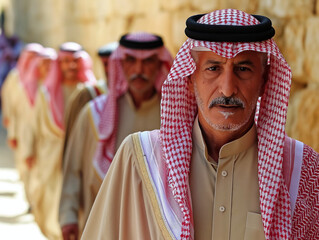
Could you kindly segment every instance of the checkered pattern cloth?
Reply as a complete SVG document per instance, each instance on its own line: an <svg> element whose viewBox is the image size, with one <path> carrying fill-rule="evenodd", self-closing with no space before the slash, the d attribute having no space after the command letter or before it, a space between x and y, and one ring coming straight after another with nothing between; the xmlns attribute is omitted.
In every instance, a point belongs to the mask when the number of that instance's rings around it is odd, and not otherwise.
<svg viewBox="0 0 319 240"><path fill-rule="evenodd" d="M59 51L56 59L52 63L48 75L45 80L44 85L49 95L49 102L52 114L55 122L59 128L63 129L64 127L63 120L64 104L62 88L63 80L62 72L59 63L60 60L63 56L70 55L77 59L78 59L78 67L77 78L78 82L93 84L96 82L95 76L94 76L92 67L92 60L88 53L82 50L75 52L63 51Z"/></svg>
<svg viewBox="0 0 319 240"><path fill-rule="evenodd" d="M100 176L103 179L112 161L116 151L115 147L118 124L117 117L118 119L117 99L125 93L128 89L128 82L124 73L121 62L127 54L140 59L144 59L156 54L161 62L162 64L155 81L155 87L158 93L160 93L162 85L168 73L173 61L172 57L168 50L164 47L165 46L153 49L136 49L128 48L121 45L111 54L109 61L108 94L104 108L101 112L99 128L99 142L93 163L97 172ZM157 41L157 38L152 34L144 32L137 32L131 33L125 37L129 40L139 42L144 42Z"/></svg>
<svg viewBox="0 0 319 240"><path fill-rule="evenodd" d="M164 155L168 170L168 181L170 187L183 215L182 232L180 239L189 239L192 226L192 217L188 187L189 172L192 149L192 130L193 122L197 113L197 106L194 95L188 89L188 78L195 70L195 63L191 55L191 49L195 47L205 47L211 49L214 53L227 58L232 58L241 52L248 50L267 53L270 70L264 94L258 101L255 119L257 124L258 144L258 174L260 190L260 206L266 239L290 239L291 234L292 218L289 193L282 174L286 116L291 82L291 70L272 38L261 42L242 43L232 42L212 42L187 39L177 54L170 72L162 87L161 120L160 136ZM254 25L259 23L257 19L250 15L241 11L230 9L216 11L202 16L197 22L207 24L234 25ZM318 189L318 178L313 189Z"/></svg>
<svg viewBox="0 0 319 240"><path fill-rule="evenodd" d="M34 101L36 96L36 92L38 84L38 79L36 75L36 68L39 61L39 56L44 52L45 48L41 45L37 43L28 43L24 48L21 53L21 54L17 63L17 67L19 75L19 78L22 85L26 92L26 94L31 105L32 106L34 105ZM28 53L34 53L34 56L30 57L32 56Z"/></svg>

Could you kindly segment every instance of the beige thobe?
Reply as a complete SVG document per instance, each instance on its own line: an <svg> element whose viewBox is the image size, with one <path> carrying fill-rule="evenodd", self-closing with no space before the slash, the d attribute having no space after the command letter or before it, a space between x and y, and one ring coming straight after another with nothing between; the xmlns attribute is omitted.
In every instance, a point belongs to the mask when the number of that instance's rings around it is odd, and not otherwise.
<svg viewBox="0 0 319 240"><path fill-rule="evenodd" d="M14 68L9 74L3 86L2 91L2 110L3 120L5 117L8 121L7 132L7 138L17 140L17 147L14 151L14 156L16 167L18 171L20 178L24 184L24 187L27 199L30 201L29 186L29 172L25 163L24 146L27 139L24 131L30 126L33 114L34 109L31 105L29 101L25 90L19 79L18 71Z"/></svg>
<svg viewBox="0 0 319 240"><path fill-rule="evenodd" d="M18 95L16 90L18 85L20 81L18 72L16 68L13 68L9 73L4 82L1 89L1 93L2 109L1 108L2 114L2 120L4 121L5 119L9 120L12 116L14 108L16 105L19 98L19 95ZM10 126L6 126L7 130L8 138L11 138L11 134L14 134L9 127Z"/></svg>
<svg viewBox="0 0 319 240"><path fill-rule="evenodd" d="M20 101L20 97L22 90L18 71L14 68L8 75L3 85L1 90L2 104L2 115L3 121L6 121L8 125L6 126L7 130L7 139L13 139L17 140L17 125L18 125L17 121L19 120L17 117L17 108L19 108ZM18 163L19 156L15 150L14 158L15 156L15 162Z"/></svg>
<svg viewBox="0 0 319 240"><path fill-rule="evenodd" d="M191 165L190 186L194 223L194 232L196 240L206 239L223 240L235 239L254 240L264 239L263 230L259 210L257 168L257 156L256 133L255 127L242 137L221 147L218 164L209 162L206 157L207 153L203 138L196 118L193 130L193 152ZM140 159L135 147L139 140L135 140L137 135L131 135L123 141L103 182L90 214L82 239L117 239L171 239L163 229L163 220L158 220L162 216L152 206L152 199L157 199L156 195L151 197L147 187L149 183L144 182L145 175L142 176L142 169L146 169L144 160Z"/></svg>
<svg viewBox="0 0 319 240"><path fill-rule="evenodd" d="M261 217L259 203L259 188L257 170L258 163L257 156L257 135L255 125L242 137L223 146L220 150L219 155L218 164L208 156L206 148L197 119L194 121L193 134L193 152L190 171L190 184L193 213L195 239L200 239L237 240L241 239L250 240L256 239L260 240L265 239Z"/></svg>
<svg viewBox="0 0 319 240"><path fill-rule="evenodd" d="M16 161L16 166L19 172L20 177L24 184L24 187L27 199L30 203L32 196L30 192L29 179L30 172L26 164L25 160L27 156L26 155L25 148L26 144L29 140L26 128L27 129L31 127L34 114L34 106L32 106L28 98L25 90L21 84L19 84L16 90L19 95L19 99L18 103L15 107L14 111L15 113L13 118L9 121L14 124L15 129L14 132L16 133L17 147L15 151Z"/></svg>
<svg viewBox="0 0 319 240"><path fill-rule="evenodd" d="M70 136L64 159L64 173L59 215L60 225L63 226L73 223L79 223L80 233L82 231L102 181L94 169L92 162L98 141L98 127L94 122L90 107L88 103L80 113ZM139 131L157 129L160 125L160 99L158 95L154 95L150 100L143 102L139 109L135 109L131 96L127 93L121 97L118 101L119 116L118 129L116 143L116 150L123 140L128 134Z"/></svg>
<svg viewBox="0 0 319 240"><path fill-rule="evenodd" d="M62 239L62 236L58 222L58 208L62 182L62 173L61 169L62 157L62 152L64 132L61 128L57 126L53 118L49 101L45 88L41 87L38 92L36 100L35 111L35 116L30 135L32 136L26 148L26 156L35 156L35 162L30 174L30 192L32 195L32 200L31 205L36 221L44 235L50 239ZM62 86L64 105L65 106L70 96L74 90L76 86Z"/></svg>

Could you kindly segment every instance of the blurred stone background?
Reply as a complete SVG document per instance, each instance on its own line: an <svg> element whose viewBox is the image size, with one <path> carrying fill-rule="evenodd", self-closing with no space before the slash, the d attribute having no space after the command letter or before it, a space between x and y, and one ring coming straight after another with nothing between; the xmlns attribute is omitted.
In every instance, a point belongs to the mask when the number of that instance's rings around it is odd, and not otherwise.
<svg viewBox="0 0 319 240"><path fill-rule="evenodd" d="M75 41L83 45L86 50L91 54L95 63L95 72L98 78L102 76L102 70L95 51L101 46L109 42L118 40L121 35L128 32L143 30L158 34L162 36L171 53L175 55L185 38L184 31L185 21L190 15L209 12L216 9L225 8L236 8L254 14L263 14L271 18L276 31L276 40L282 52L292 69L293 79L287 126L287 134L306 143L319 151L319 127L318 123L319 95L319 30L319 2L314 0L184 0L0 0L0 7L6 11L6 29L9 35L16 34L25 42L38 42L46 46L57 48L59 44L65 41Z"/></svg>

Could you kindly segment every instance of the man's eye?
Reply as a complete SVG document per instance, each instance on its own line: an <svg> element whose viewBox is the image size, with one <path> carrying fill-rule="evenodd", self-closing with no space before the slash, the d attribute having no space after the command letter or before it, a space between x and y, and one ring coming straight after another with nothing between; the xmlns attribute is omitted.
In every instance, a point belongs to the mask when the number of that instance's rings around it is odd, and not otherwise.
<svg viewBox="0 0 319 240"><path fill-rule="evenodd" d="M210 70L208 71L216 71L218 69L217 66L212 66L206 69Z"/></svg>
<svg viewBox="0 0 319 240"><path fill-rule="evenodd" d="M143 63L147 63L146 64L155 62L155 59L153 58L147 58L143 60Z"/></svg>
<svg viewBox="0 0 319 240"><path fill-rule="evenodd" d="M247 79L251 78L254 73L253 73L252 69L248 67L241 66L235 69L235 73L239 78L243 79Z"/></svg>
<svg viewBox="0 0 319 240"><path fill-rule="evenodd" d="M240 69L238 70L244 72L245 71L249 71L250 69L246 67L241 67L237 68Z"/></svg>
<svg viewBox="0 0 319 240"><path fill-rule="evenodd" d="M125 58L126 63L127 62L134 62L136 59L134 57L128 56Z"/></svg>

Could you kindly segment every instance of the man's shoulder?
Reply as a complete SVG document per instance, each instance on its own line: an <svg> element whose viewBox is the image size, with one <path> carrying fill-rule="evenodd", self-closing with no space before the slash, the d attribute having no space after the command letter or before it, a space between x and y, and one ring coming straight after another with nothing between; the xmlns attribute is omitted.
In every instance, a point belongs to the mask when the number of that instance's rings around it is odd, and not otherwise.
<svg viewBox="0 0 319 240"><path fill-rule="evenodd" d="M319 153L310 146L303 142L296 139L290 137L286 135L285 137L284 148L284 154L288 152L288 151L296 153L301 153L305 156L303 157L309 156L307 157L311 156L315 158L317 158L319 157Z"/></svg>
<svg viewBox="0 0 319 240"><path fill-rule="evenodd" d="M72 94L74 95L72 96L76 96L79 97L83 95L87 95L90 94L90 90L89 89L90 85L82 84L83 83L79 84L78 84L75 90Z"/></svg>
<svg viewBox="0 0 319 240"><path fill-rule="evenodd" d="M154 129L156 130L138 132L132 133L125 137L122 143L120 148L127 147L132 148L133 146L135 150L138 150L144 152L150 150L149 147L153 149L162 145L159 144L159 129ZM145 155L145 153L142 154Z"/></svg>
<svg viewBox="0 0 319 240"><path fill-rule="evenodd" d="M162 150L160 138L160 132L157 128L156 130L139 132L134 133L128 136L123 142L123 144L129 145L134 151L138 159L143 159L147 165L152 164L152 162L157 161L156 159L162 159Z"/></svg>
<svg viewBox="0 0 319 240"><path fill-rule="evenodd" d="M290 183L297 180L304 175L308 175L309 168L314 170L318 172L319 166L319 154L312 148L306 144L290 137L286 136L285 138L283 156L283 174L286 182L289 187Z"/></svg>
<svg viewBox="0 0 319 240"><path fill-rule="evenodd" d="M19 76L19 73L17 68L14 68L10 70L8 74L6 79L12 79L12 81L17 80L18 80Z"/></svg>
<svg viewBox="0 0 319 240"><path fill-rule="evenodd" d="M105 94L102 94L98 96L91 100L90 103L92 105L96 105L98 106L103 105L104 107L105 102L106 104L107 96L109 95Z"/></svg>
<svg viewBox="0 0 319 240"><path fill-rule="evenodd" d="M138 137L142 144L148 142L146 143L157 144L155 145L159 146L161 145L155 143L158 143L160 140L160 131L159 129L155 129L153 130L137 132L130 135L133 137Z"/></svg>
<svg viewBox="0 0 319 240"><path fill-rule="evenodd" d="M87 102L80 111L77 120L79 127L83 127L84 125L88 127L92 130L93 128L95 134L98 139L99 137L99 127L101 115L102 112L106 101L106 97L105 95L101 95L101 96Z"/></svg>
<svg viewBox="0 0 319 240"><path fill-rule="evenodd" d="M83 110L83 111L88 112L92 112L92 111L97 113L101 113L105 105L107 97L105 94L103 94L95 98L90 100L84 105Z"/></svg>

